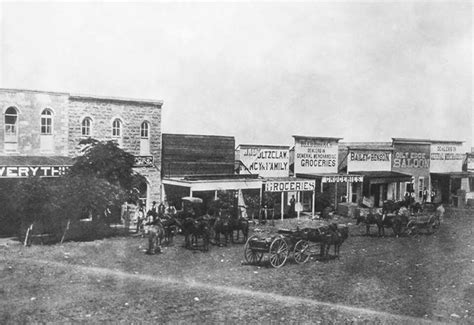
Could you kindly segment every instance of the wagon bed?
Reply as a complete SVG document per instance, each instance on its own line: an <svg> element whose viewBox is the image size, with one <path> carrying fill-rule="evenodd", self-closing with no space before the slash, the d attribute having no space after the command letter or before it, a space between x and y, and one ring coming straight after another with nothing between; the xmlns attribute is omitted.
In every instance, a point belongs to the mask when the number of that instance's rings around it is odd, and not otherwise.
<svg viewBox="0 0 474 325"><path fill-rule="evenodd" d="M260 235L252 235L247 241L244 250L244 255L247 263L252 264L259 263L262 259L264 254L268 254L270 263L273 267L278 268L284 265L292 251L295 261L299 264L305 263L309 260L310 256L316 254L315 249L316 243L320 243L323 235L328 229L327 225L315 227L308 227L301 229L279 229L276 235L264 237Z"/></svg>

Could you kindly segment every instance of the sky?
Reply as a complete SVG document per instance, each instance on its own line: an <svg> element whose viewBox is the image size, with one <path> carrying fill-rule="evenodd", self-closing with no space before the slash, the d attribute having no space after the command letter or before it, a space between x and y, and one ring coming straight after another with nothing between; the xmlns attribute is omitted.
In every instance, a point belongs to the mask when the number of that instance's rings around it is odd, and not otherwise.
<svg viewBox="0 0 474 325"><path fill-rule="evenodd" d="M128 2L28 3L0 2L0 87L41 90L107 96L163 100L162 129L163 133L204 134L234 136L237 144L270 144L293 145L293 135L341 137L345 141L390 141L392 137L453 140L465 141L471 147L473 132L472 5L470 1L320 2L227 2L222 3L190 2Z"/></svg>

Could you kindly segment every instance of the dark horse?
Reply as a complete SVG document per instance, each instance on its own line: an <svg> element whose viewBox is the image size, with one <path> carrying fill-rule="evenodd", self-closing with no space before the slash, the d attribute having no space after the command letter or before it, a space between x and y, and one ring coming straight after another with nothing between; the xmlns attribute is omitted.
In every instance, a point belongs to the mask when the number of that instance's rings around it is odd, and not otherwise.
<svg viewBox="0 0 474 325"><path fill-rule="evenodd" d="M231 214L224 213L221 211L219 211L218 215L212 219L212 224L215 235L215 243L219 245L221 245L220 237L221 233L224 237L224 246L227 246L227 244L229 236L233 237L232 236L231 220L230 215Z"/></svg>
<svg viewBox="0 0 474 325"><path fill-rule="evenodd" d="M329 257L329 250L331 245L334 245L334 253L337 258L339 258L340 248L343 242L348 238L349 234L349 229L347 225L340 225L333 223L328 226L328 230L326 233L322 242L323 252L323 257Z"/></svg>
<svg viewBox="0 0 474 325"><path fill-rule="evenodd" d="M233 215L228 212L224 212L227 213L230 217L230 225L231 231L230 229L231 242L234 243L234 231L236 231L236 239L238 242L240 231L241 231L243 236L243 240L244 244L246 242L248 238L249 228L249 224L248 220L244 218L237 215L237 213Z"/></svg>
<svg viewBox="0 0 474 325"><path fill-rule="evenodd" d="M366 215L359 215L357 218L356 224L358 225L363 222L366 226L366 235L370 235L370 226L375 224L378 228L378 234L380 237L384 233L382 221L382 216L383 215L378 212L373 213L373 209L370 209L369 213Z"/></svg>
<svg viewBox="0 0 474 325"><path fill-rule="evenodd" d="M176 221L177 226L181 229L183 234L185 238L185 242L184 246L189 249L193 247L197 246L197 242L199 238L202 238L203 243L202 248L204 251L208 251L211 233L210 226L209 218L207 215L196 218L191 214L184 212L185 213L180 213L180 217Z"/></svg>

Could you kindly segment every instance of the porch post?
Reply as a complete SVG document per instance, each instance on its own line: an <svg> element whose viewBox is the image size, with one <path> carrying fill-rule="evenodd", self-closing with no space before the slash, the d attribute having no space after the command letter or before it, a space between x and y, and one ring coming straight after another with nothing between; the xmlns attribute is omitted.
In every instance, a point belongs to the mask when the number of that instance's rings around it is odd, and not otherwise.
<svg viewBox="0 0 474 325"><path fill-rule="evenodd" d="M286 193L282 191L281 194L281 220L285 219L284 218L283 216L284 214L284 193Z"/></svg>

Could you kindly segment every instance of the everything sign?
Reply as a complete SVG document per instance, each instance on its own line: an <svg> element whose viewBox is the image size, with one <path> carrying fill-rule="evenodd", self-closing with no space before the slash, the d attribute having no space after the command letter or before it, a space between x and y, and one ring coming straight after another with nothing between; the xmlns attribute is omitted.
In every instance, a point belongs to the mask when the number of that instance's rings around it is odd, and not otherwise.
<svg viewBox="0 0 474 325"><path fill-rule="evenodd" d="M59 177L65 174L69 167L67 166L0 166L0 178L15 178L40 177Z"/></svg>

